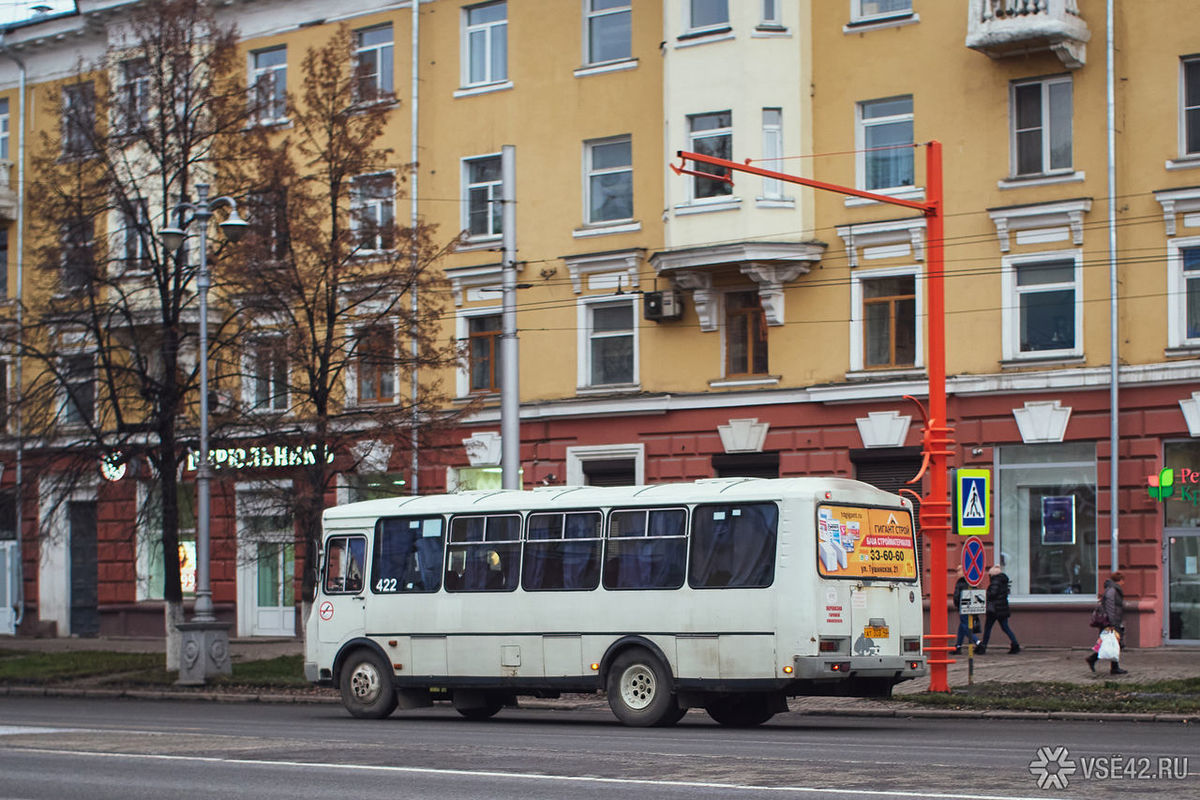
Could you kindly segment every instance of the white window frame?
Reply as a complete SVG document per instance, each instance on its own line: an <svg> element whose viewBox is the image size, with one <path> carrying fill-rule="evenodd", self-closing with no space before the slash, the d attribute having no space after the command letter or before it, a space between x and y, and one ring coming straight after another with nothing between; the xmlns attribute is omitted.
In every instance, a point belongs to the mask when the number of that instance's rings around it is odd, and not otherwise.
<svg viewBox="0 0 1200 800"><path fill-rule="evenodd" d="M865 108L871 104L895 101L907 97L912 104L913 100L912 95L896 95L891 97L873 98L855 103L856 187L867 190L868 157L867 148L867 132L869 128L906 122L913 126L913 134L911 138L915 140L915 108L906 113L867 118L864 113ZM915 149L910 148L907 155L913 162L910 168L913 178L909 183L885 187L873 187L869 191L887 194L905 191L915 188L916 173L915 166Z"/></svg>
<svg viewBox="0 0 1200 800"><path fill-rule="evenodd" d="M149 69L144 58L135 58L122 61L116 66L119 72L119 82L114 118L115 129L127 134L140 130L149 123L149 106L150 100ZM142 69L139 74L134 71L139 64Z"/></svg>
<svg viewBox="0 0 1200 800"><path fill-rule="evenodd" d="M287 49L285 44L273 47L257 49L249 53L249 61L251 101L255 110L255 120L261 124L276 124L287 120ZM259 65L259 57L282 53L284 62L280 64ZM266 102L258 89L264 85L269 87L270 100Z"/></svg>
<svg viewBox="0 0 1200 800"><path fill-rule="evenodd" d="M633 459L635 463L635 485L645 485L645 445L639 443L586 446L567 446L565 454L566 480L565 486L586 486L586 477L583 466L586 461L608 461L620 459Z"/></svg>
<svg viewBox="0 0 1200 800"><path fill-rule="evenodd" d="M1083 258L1082 249L1069 250L1017 255L1007 255L1002 258L1002 356L1005 361L1039 360L1083 357L1084 352L1083 339L1084 326L1083 279ZM1070 287L1074 290L1074 346L1070 348L1024 352L1020 351L1020 295L1026 292L1051 291ZM1017 271L1019 267L1043 263L1073 261L1075 277L1071 283L1049 284L1039 284L1036 288L1022 289L1017 285Z"/></svg>
<svg viewBox="0 0 1200 800"><path fill-rule="evenodd" d="M1200 68L1200 56L1195 57L1180 59L1179 97L1180 114L1179 119L1179 153L1181 158L1200 158L1200 148L1193 150L1188 150L1188 113L1190 109L1197 112L1196 126L1200 128L1200 104L1189 107L1187 103L1187 66L1194 63ZM1200 82L1200 72L1198 72L1196 81ZM1196 134L1200 139L1200 129ZM1200 85L1196 88L1200 91Z"/></svg>
<svg viewBox="0 0 1200 800"><path fill-rule="evenodd" d="M850 0L851 12L850 18L853 23L860 23L880 21L913 16L913 0L908 0L908 7L904 9L896 9L872 13L863 11L864 0Z"/></svg>
<svg viewBox="0 0 1200 800"><path fill-rule="evenodd" d="M924 331L925 307L923 271L919 265L873 269L856 269L851 271L850 347L850 371L855 372L866 372L864 348L865 341L864 298L863 283L871 280L898 277L914 277L915 313L915 350L913 365L887 368L871 368L870 373L893 371L924 370Z"/></svg>
<svg viewBox="0 0 1200 800"><path fill-rule="evenodd" d="M390 102L394 95L394 33L391 23L354 30L354 61L356 76L354 83L354 92L357 103ZM372 87L373 96L369 97L361 96L360 86L357 76L360 63L365 54L371 54L374 65ZM363 44L365 34L384 30L389 33L388 41L371 44Z"/></svg>
<svg viewBox="0 0 1200 800"><path fill-rule="evenodd" d="M130 214L128 209L122 209L120 213L120 251L124 271L133 273L147 271L150 257L149 237L152 233L147 200L134 197L131 201L135 207L134 213L136 217Z"/></svg>
<svg viewBox="0 0 1200 800"><path fill-rule="evenodd" d="M596 0L583 0L583 64L588 67L606 64L616 64L632 60L632 0L626 0L623 4L609 8L595 9L593 5ZM630 31L629 54L618 58L597 60L592 57L593 23L603 20L608 17L614 17L623 14L630 18Z"/></svg>
<svg viewBox="0 0 1200 800"><path fill-rule="evenodd" d="M455 320L455 339L465 347L469 347L470 333L470 320L474 318L493 316L502 316L503 310L500 305L490 305L458 310ZM465 398L485 393L472 390L470 371L471 367L469 351L464 356L455 372L455 389L457 398Z"/></svg>
<svg viewBox="0 0 1200 800"><path fill-rule="evenodd" d="M253 616L258 607L257 597L254 592L257 588L258 556L256 544L263 543L293 545L293 575L298 576L296 570L299 560L296 553L299 549L295 533L295 516L291 509L287 509L288 520L287 527L252 533L247 522L251 515L247 511L274 510L268 505L258 505L251 497L256 496L284 496L293 486L293 481L288 478L275 481L240 481L235 484L235 525L237 540L237 570L236 583L238 615L238 635L245 637L254 635L258 626Z"/></svg>
<svg viewBox="0 0 1200 800"><path fill-rule="evenodd" d="M265 331L253 338L247 352L243 355L243 374L246 376L242 383L242 398L244 406L253 414L275 414L289 410L291 365L288 361L285 335ZM258 388L260 377L261 354L264 348L281 353L284 363L283 387L276 386L274 366L276 361L271 358L271 366L268 371L267 378L268 397L265 402L259 401Z"/></svg>
<svg viewBox="0 0 1200 800"><path fill-rule="evenodd" d="M65 427L76 428L87 427L95 422L97 413L98 388L96 378L96 360L95 353L90 351L74 351L62 354L61 359L62 378L60 411L59 418ZM91 388L91 404L90 417L80 413L72 398L72 386L85 384ZM77 359L81 362L86 358L91 364L90 375L84 380L71 381L72 376L83 377L82 370L78 374L73 370L70 362Z"/></svg>
<svg viewBox="0 0 1200 800"><path fill-rule="evenodd" d="M635 388L640 385L639 332L639 305L633 296L625 294L582 297L577 302L577 386L579 390ZM619 337L629 336L631 340L631 381L627 383L592 383L592 342L594 338ZM631 310L630 331L595 333L594 328L594 313L597 308L627 305Z"/></svg>
<svg viewBox="0 0 1200 800"><path fill-rule="evenodd" d="M462 230L467 231L469 240L474 242L497 240L503 235L502 212L496 229L492 230L492 224L496 217L493 205L501 203L503 192L503 164L500 152L468 157L461 159L462 215ZM470 232L471 202L471 190L487 188L488 196L488 232L475 234ZM501 174L499 180L472 183L470 176L471 165L494 158L501 168Z"/></svg>
<svg viewBox="0 0 1200 800"><path fill-rule="evenodd" d="M633 169L632 135L627 134L608 138L584 141L584 154L583 205L585 225L595 227L624 224L633 220L633 204L634 196L632 175ZM629 184L630 216L608 219L592 219L592 182L594 178L610 175L619 175L625 173L629 175ZM605 145L618 144L623 142L629 143L630 156L628 165L600 168L593 168L593 156L594 148Z"/></svg>
<svg viewBox="0 0 1200 800"><path fill-rule="evenodd" d="M1075 156L1073 120L1074 98L1073 78L1069 75L1060 75L1051 77L1011 82L1009 87L1010 105L1009 113L1010 143L1010 178L1024 178L1051 175L1069 174L1073 172ZM1017 92L1019 88L1031 86L1040 85L1041 103L1041 118L1039 128L1041 132L1041 170L1037 172L1019 172ZM1051 167L1051 140L1054 134L1051 124L1051 110L1050 91L1053 86L1067 85L1071 93L1068 123L1071 127L1070 137L1071 149L1070 163L1065 166Z"/></svg>
<svg viewBox="0 0 1200 800"><path fill-rule="evenodd" d="M762 0L760 7L760 27L783 27L781 7L783 0Z"/></svg>
<svg viewBox="0 0 1200 800"><path fill-rule="evenodd" d="M394 248L385 247L384 231L395 224L395 204L396 184L394 172L389 170L372 173L366 173L354 176L351 182L351 206L350 225L359 249L358 254L365 254L387 252ZM359 181L366 182L384 177L390 181L391 191L389 197L380 197L369 196L357 185ZM378 227L378 233L373 237L373 241L365 243L360 240L362 228L361 216L371 216Z"/></svg>
<svg viewBox="0 0 1200 800"><path fill-rule="evenodd" d="M731 110L687 114L687 147L692 152L701 152L696 143L699 139L727 137L729 141L729 152L732 158L733 148L733 118ZM722 193L706 197L699 197L696 193L697 182L704 179L696 176L688 176L688 194L689 202L693 204L728 203L733 199L733 185L725 184L727 190ZM727 113L730 117L730 123L728 127L693 130L693 124L695 120L702 117L714 116Z"/></svg>
<svg viewBox="0 0 1200 800"><path fill-rule="evenodd" d="M783 110L779 107L762 107L762 157L760 164L762 168L778 172L783 172L784 139L783 122ZM780 201L790 199L786 196L784 181L772 178L762 178L761 194L759 199ZM772 112L778 116L777 121L769 121L769 115Z"/></svg>
<svg viewBox="0 0 1200 800"><path fill-rule="evenodd" d="M731 0L725 0L725 20L707 24L697 25L694 21L695 10L694 5L698 0L683 0L686 21L686 35L695 35L713 32L719 32L727 30L731 27L731 17L730 10ZM739 0L732 0L733 4ZM708 0L699 0L702 3Z"/></svg>
<svg viewBox="0 0 1200 800"><path fill-rule="evenodd" d="M8 98L0 98L0 160L9 160L9 155L10 113Z"/></svg>
<svg viewBox="0 0 1200 800"><path fill-rule="evenodd" d="M94 145L96 102L95 86L92 81L85 81L62 87L62 108L63 122L61 147L63 155L69 158L75 158L91 155Z"/></svg>
<svg viewBox="0 0 1200 800"><path fill-rule="evenodd" d="M508 62L509 58L507 0L493 0L493 2L478 3L462 8L462 37L460 49L461 57L461 86L466 87L475 87L506 83L508 79ZM504 19L475 23L470 22L471 11L493 6L504 6ZM475 40L482 43L483 76L479 79L473 79L471 74L473 47ZM497 39L500 35L504 37L504 62L501 74L494 74L492 61Z"/></svg>
<svg viewBox="0 0 1200 800"><path fill-rule="evenodd" d="M1187 280L1184 269L1183 250L1200 249L1200 236L1172 238L1167 244L1168 294L1167 312L1168 320L1168 348L1200 348L1200 337L1187 338ZM1192 280L1200 281L1200 270Z"/></svg>

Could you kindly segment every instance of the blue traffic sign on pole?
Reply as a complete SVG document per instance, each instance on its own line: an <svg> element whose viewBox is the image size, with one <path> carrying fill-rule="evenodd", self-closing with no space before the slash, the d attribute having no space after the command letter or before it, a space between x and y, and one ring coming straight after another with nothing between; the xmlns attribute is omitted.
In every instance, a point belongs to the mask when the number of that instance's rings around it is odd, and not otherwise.
<svg viewBox="0 0 1200 800"><path fill-rule="evenodd" d="M955 473L954 484L955 506L955 527L959 535L989 535L990 469L957 469Z"/></svg>
<svg viewBox="0 0 1200 800"><path fill-rule="evenodd" d="M980 538L973 536L965 541L962 548L962 567L964 577L971 586L978 586L986 572L985 563L985 551L983 543Z"/></svg>

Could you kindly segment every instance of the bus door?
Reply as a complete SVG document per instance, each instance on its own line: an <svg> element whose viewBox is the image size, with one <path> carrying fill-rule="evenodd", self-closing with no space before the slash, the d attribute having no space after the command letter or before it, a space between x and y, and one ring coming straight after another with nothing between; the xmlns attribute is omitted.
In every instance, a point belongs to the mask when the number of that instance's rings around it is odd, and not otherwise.
<svg viewBox="0 0 1200 800"><path fill-rule="evenodd" d="M818 511L818 569L823 577L849 579L850 591L848 615L850 621L851 655L858 656L893 655L900 653L901 623L910 584L916 579L916 563L911 514L907 509L822 505Z"/></svg>
<svg viewBox="0 0 1200 800"><path fill-rule="evenodd" d="M333 535L326 540L321 589L318 599L316 621L319 631L319 642L335 644L361 634L365 631L367 540L362 534Z"/></svg>

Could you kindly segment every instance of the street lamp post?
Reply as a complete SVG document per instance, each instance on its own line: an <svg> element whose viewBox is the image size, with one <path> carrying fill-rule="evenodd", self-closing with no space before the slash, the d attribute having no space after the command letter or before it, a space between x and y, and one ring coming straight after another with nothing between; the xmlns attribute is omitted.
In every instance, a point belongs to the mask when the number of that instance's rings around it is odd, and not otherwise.
<svg viewBox="0 0 1200 800"><path fill-rule="evenodd" d="M180 624L181 641L179 685L203 685L209 675L231 674L228 646L228 624L216 621L212 599L210 577L210 488L211 468L209 456L209 390L207 356L208 342L208 320L207 297L211 283L207 255L207 229L214 210L224 204L230 207L229 217L218 225L231 243L241 240L249 224L238 216L236 200L226 195L208 199L208 184L196 184L197 203L179 203L172 212L179 215L191 212L191 220L181 222L181 226L163 228L159 233L168 252L178 251L186 236L185 228L193 221L198 222L199 256L197 279L199 306L199 385L200 391L199 450L196 474L197 492L197 537L195 602L192 621Z"/></svg>

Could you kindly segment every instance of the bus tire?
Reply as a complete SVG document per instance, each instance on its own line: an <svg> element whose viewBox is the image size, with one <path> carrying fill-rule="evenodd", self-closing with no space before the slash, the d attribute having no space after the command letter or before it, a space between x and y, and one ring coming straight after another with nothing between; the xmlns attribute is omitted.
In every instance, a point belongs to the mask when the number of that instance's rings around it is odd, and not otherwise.
<svg viewBox="0 0 1200 800"><path fill-rule="evenodd" d="M371 719L387 718L395 709L398 701L392 679L392 672L379 655L370 650L364 648L354 651L346 660L341 671L340 689L343 704L353 717Z"/></svg>
<svg viewBox="0 0 1200 800"><path fill-rule="evenodd" d="M495 716L506 704L506 699L504 695L497 693L487 693L482 704L461 707L455 704L455 710L464 718L471 721L483 721Z"/></svg>
<svg viewBox="0 0 1200 800"><path fill-rule="evenodd" d="M606 685L608 700L611 710L621 723L634 727L649 727L675 724L682 715L675 694L672 690L670 673L660 660L644 649L636 648L621 653L614 661L608 673Z"/></svg>
<svg viewBox="0 0 1200 800"><path fill-rule="evenodd" d="M746 728L760 725L768 721L774 716L769 697L764 694L737 694L723 697L710 701L705 708L710 717L719 724L726 727Z"/></svg>

